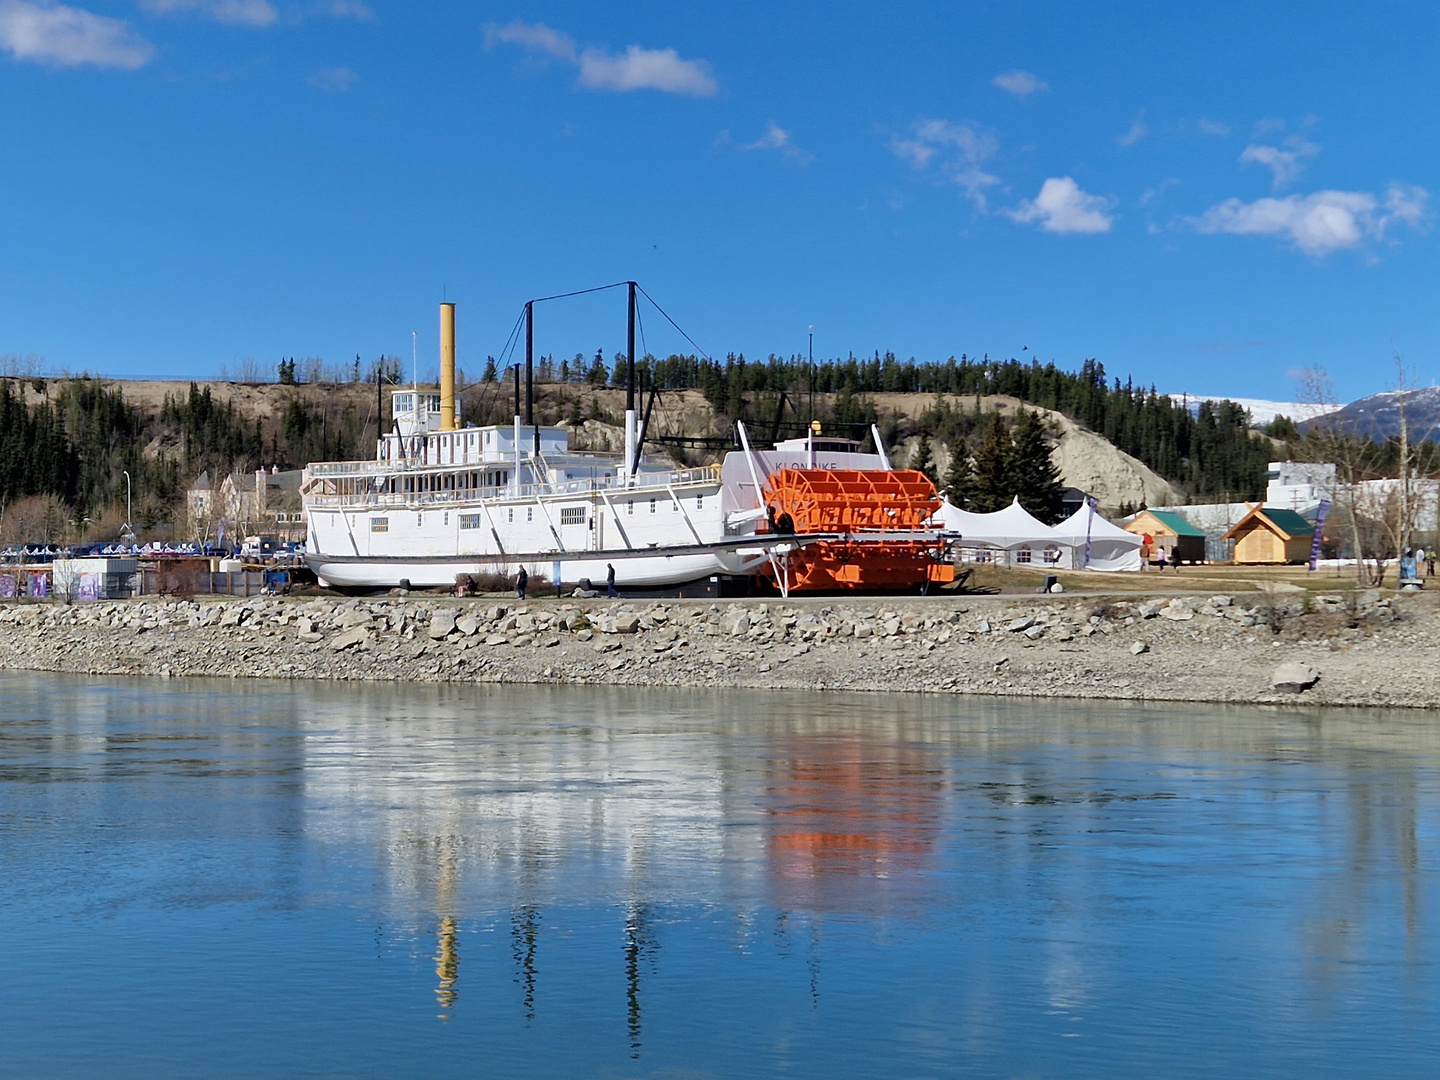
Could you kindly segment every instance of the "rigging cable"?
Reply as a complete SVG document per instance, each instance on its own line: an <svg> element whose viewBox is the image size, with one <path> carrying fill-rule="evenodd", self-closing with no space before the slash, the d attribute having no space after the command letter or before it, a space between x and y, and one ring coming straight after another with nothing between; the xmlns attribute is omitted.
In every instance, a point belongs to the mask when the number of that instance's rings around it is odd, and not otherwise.
<svg viewBox="0 0 1440 1080"><path fill-rule="evenodd" d="M637 283L636 288L657 310L676 331L680 333L691 346L706 359L713 361L712 357L693 340L643 288Z"/></svg>

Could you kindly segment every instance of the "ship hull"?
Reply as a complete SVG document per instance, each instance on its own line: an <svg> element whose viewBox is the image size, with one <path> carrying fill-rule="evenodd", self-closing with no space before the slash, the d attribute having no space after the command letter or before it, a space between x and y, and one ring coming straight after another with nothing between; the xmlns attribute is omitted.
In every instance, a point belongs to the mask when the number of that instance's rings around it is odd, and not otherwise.
<svg viewBox="0 0 1440 1080"><path fill-rule="evenodd" d="M661 554L637 555L622 552L583 554L547 552L498 558L405 556L401 557L350 557L307 554L306 563L324 585L337 588L358 589L394 588L406 582L413 588L452 587L467 576L484 582L500 577L513 580L522 566L537 587L543 583L565 587L581 586L588 581L591 587L604 589L610 564L615 567L617 587L628 590L648 590L688 584L715 576L751 576L766 559L763 554L680 550Z"/></svg>

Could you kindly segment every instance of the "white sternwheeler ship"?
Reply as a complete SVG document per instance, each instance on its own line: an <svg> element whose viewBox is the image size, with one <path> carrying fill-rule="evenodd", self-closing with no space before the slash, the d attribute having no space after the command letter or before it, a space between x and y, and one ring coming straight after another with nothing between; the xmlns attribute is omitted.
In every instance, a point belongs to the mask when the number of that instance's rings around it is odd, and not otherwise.
<svg viewBox="0 0 1440 1080"><path fill-rule="evenodd" d="M643 455L644 429L636 424L634 367L635 283L629 282L629 372L623 453L571 450L566 429L533 423L533 302L525 304L526 416L521 415L517 378L515 420L508 426L462 426L455 407L455 305L440 305L441 379L438 391L413 387L392 392L393 429L378 440L375 460L310 464L302 485L308 523L306 561L324 585L345 589L451 587L464 578L514 577L522 566L531 578L561 587L605 584L611 565L621 592L744 592L757 585L787 594L794 589L908 588L954 576L938 521L936 488L919 473L891 468L875 431L876 453L861 453L853 441L820 438L815 425L807 437L777 443L771 451L752 448L742 425L736 424L740 446L716 465L683 469Z"/></svg>

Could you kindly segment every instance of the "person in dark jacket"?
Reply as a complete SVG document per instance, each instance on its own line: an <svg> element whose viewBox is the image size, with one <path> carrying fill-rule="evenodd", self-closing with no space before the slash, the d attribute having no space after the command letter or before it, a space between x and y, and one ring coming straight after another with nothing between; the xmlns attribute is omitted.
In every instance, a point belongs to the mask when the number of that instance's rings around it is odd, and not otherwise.
<svg viewBox="0 0 1440 1080"><path fill-rule="evenodd" d="M523 600L526 598L526 592L529 576L523 565L519 570L516 580L516 589L518 599Z"/></svg>
<svg viewBox="0 0 1440 1080"><path fill-rule="evenodd" d="M618 594L615 583L616 573L613 564L607 564L607 598L616 598Z"/></svg>

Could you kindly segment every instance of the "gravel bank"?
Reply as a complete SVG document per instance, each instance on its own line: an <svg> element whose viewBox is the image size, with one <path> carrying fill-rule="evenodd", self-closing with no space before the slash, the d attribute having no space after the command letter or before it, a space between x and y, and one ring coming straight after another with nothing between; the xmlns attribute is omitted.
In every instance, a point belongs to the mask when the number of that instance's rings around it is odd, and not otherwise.
<svg viewBox="0 0 1440 1080"><path fill-rule="evenodd" d="M1440 612L1433 598L1365 593L1334 597L1250 594L1119 600L1051 597L811 598L787 601L450 600L427 597L360 599L255 598L224 601L147 600L79 605L23 605L0 608L0 668L123 675L499 682L784 688L1221 702L1275 702L1430 707L1440 704ZM1289 661L1318 671L1319 681L1299 694L1272 687L1277 668Z"/></svg>

